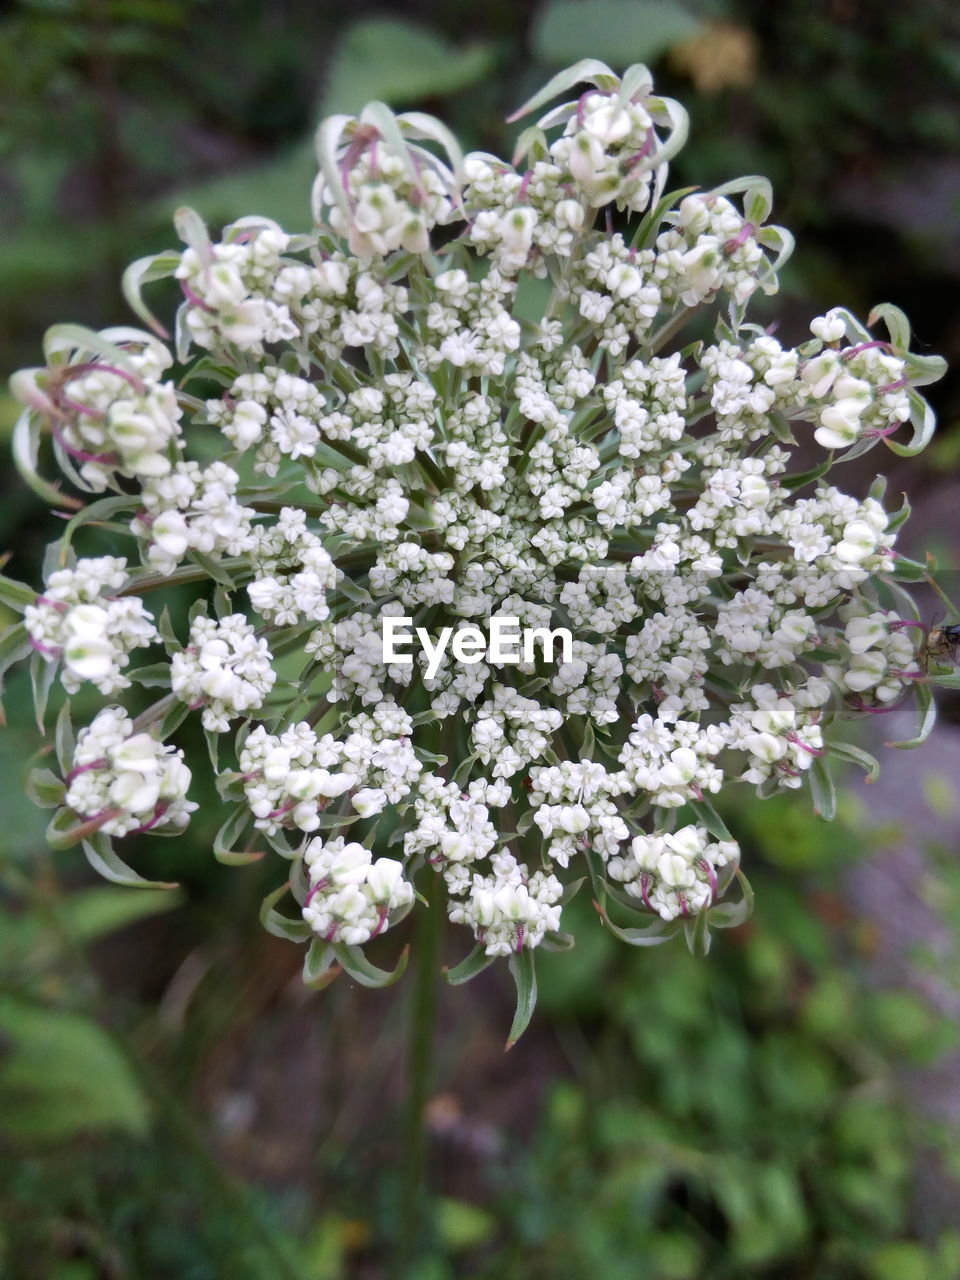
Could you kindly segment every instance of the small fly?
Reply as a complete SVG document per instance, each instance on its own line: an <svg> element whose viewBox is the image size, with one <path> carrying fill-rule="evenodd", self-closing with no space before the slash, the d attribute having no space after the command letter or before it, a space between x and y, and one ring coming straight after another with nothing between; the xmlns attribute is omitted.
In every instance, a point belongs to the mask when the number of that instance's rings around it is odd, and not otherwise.
<svg viewBox="0 0 960 1280"><path fill-rule="evenodd" d="M952 623L932 628L928 633L923 646L923 657L927 660L932 659L948 663L953 666L958 665L958 655L960 655L960 624Z"/></svg>

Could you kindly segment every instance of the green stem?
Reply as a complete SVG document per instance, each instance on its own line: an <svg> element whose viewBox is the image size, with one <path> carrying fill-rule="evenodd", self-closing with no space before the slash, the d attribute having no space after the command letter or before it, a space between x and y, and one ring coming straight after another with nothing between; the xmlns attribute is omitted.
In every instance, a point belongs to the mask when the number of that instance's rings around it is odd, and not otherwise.
<svg viewBox="0 0 960 1280"><path fill-rule="evenodd" d="M700 308L700 306L688 307L677 313L671 320L667 322L651 337L647 345L647 352L649 356L655 355L674 337L682 330L693 316Z"/></svg>
<svg viewBox="0 0 960 1280"><path fill-rule="evenodd" d="M408 1055L408 1094L402 1167L401 1210L401 1255L404 1266L411 1264L423 1247L428 1233L427 1192L425 1173L427 1146L425 1111L433 1081L432 1069L436 1021L437 991L443 931L446 918L445 888L441 873L432 870L432 883L428 886L429 906L419 913L414 941L416 961L415 985L412 995Z"/></svg>

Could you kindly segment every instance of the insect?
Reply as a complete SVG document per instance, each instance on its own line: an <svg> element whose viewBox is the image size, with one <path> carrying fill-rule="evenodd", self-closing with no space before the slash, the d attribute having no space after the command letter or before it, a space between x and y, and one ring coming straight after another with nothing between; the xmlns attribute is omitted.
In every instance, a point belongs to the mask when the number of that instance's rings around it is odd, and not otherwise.
<svg viewBox="0 0 960 1280"><path fill-rule="evenodd" d="M944 660L953 665L957 665L960 648L960 624L953 623L934 627L928 633L923 647L923 651L925 659Z"/></svg>

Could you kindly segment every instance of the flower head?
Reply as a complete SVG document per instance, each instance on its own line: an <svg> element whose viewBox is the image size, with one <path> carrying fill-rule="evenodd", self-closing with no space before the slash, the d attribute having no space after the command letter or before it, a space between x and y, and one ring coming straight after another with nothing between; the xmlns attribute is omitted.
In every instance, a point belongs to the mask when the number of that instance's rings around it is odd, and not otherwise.
<svg viewBox="0 0 960 1280"><path fill-rule="evenodd" d="M891 705L924 678L916 640L892 610L897 525L876 491L849 495L826 479L832 455L860 453L912 425L911 453L928 439L933 419L916 388L939 374L935 360L910 354L905 318L882 307L883 338L838 308L812 320L810 340L790 348L745 318L755 293L773 294L791 237L767 221L773 197L761 178L660 203L669 161L687 132L682 107L655 94L643 67L623 77L589 62L559 76L529 107L585 80L589 87L523 133L515 163L482 152L466 156L440 122L375 106L320 127L312 235L291 235L266 218L241 218L214 243L195 214L179 213L184 250L148 265L180 283L176 383L166 378L175 357L159 339L135 329L48 339L48 365L15 381L33 439L48 431L69 478L93 491L111 488L111 530L123 521L139 549L142 569L110 556L61 562L24 618L39 663L60 659L68 690L89 679L105 696L125 687L129 652L163 637L169 689L150 716L161 728L196 713L207 732L236 839L251 824L294 865L291 886L312 948L355 966L355 949L389 928L414 904L417 882L473 933L480 955L523 957L560 933L564 896L587 880L609 925L608 905L641 916L645 942L687 928L692 942L737 917L717 903L739 870L739 853L712 804L736 788L800 791L821 775L842 719ZM185 821L187 772L177 753L109 707L81 735L64 802L108 834ZM510 657L476 642L477 625L510 618L540 641ZM195 593L190 616L152 619L139 594L176 581ZM402 621L419 640L417 652L388 652L384 636ZM550 281L549 303L531 319L529 281ZM684 325L713 314L714 333L691 344ZM795 456L798 441L824 450L812 473ZM155 325L137 289L144 263L127 280L138 314ZM546 644L558 627L572 634L559 661Z"/></svg>

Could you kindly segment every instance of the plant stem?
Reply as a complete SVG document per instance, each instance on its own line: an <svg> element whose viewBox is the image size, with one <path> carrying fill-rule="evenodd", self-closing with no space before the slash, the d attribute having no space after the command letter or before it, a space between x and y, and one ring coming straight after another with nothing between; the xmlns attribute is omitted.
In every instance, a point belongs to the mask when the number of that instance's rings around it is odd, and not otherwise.
<svg viewBox="0 0 960 1280"><path fill-rule="evenodd" d="M428 885L429 906L419 914L414 942L416 962L415 986L412 993L408 1050L408 1091L402 1171L403 1182L400 1201L402 1215L401 1236L401 1257L405 1268L423 1249L428 1231L428 1222L425 1171L427 1147L427 1134L424 1121L426 1105L432 1084L432 1065L436 1025L437 989L443 930L446 914L444 881L440 872L432 871L432 882Z"/></svg>

